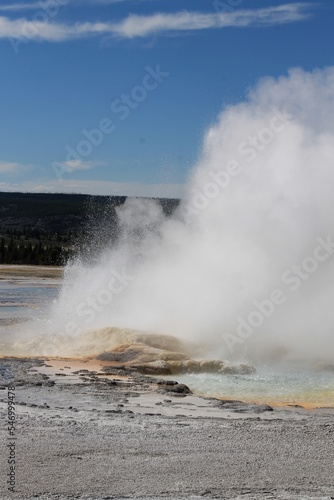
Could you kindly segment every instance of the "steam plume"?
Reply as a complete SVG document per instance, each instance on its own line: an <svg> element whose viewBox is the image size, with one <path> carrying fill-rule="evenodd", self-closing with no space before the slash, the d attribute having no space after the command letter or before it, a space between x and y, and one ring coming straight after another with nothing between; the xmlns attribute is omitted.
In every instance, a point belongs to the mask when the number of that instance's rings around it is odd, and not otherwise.
<svg viewBox="0 0 334 500"><path fill-rule="evenodd" d="M334 351L334 257L330 242L334 240L334 67L310 72L292 68L287 77L262 79L243 102L224 109L205 135L201 156L187 183L184 199L172 218L166 219L159 205L151 200L130 199L117 211L122 233L117 247L103 251L94 267L72 262L66 272L66 282L59 300L54 308L51 322L55 331L67 329L70 335L77 336L87 330L110 326L124 327L171 334L207 345L217 357L246 356L251 358L285 353L295 357L331 359Z"/></svg>

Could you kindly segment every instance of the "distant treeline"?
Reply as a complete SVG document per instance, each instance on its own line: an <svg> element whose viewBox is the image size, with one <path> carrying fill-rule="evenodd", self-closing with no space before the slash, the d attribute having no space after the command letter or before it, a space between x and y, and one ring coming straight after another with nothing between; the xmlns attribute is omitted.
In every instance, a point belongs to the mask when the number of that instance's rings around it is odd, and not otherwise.
<svg viewBox="0 0 334 500"><path fill-rule="evenodd" d="M69 194L0 193L0 264L62 265L72 256L77 253L92 255L102 246L107 243L112 244L117 240L118 232L118 222L115 210L125 202L126 197L114 196L96 196ZM180 201L171 199L158 199L166 215L171 215Z"/></svg>
<svg viewBox="0 0 334 500"><path fill-rule="evenodd" d="M72 250L63 248L59 246L45 246L40 242L34 246L29 242L22 241L19 243L12 238L11 237L7 245L5 239L3 236L0 241L0 264L15 264L38 265L57 265L55 266L63 265L67 260L73 254Z"/></svg>

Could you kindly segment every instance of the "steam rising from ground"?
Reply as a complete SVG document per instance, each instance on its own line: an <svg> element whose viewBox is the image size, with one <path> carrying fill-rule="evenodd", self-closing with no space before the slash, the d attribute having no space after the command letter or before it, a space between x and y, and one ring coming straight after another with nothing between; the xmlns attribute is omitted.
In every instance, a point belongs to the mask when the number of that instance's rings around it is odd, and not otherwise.
<svg viewBox="0 0 334 500"><path fill-rule="evenodd" d="M334 251L330 244L334 239L334 67L308 73L298 69L292 69L287 77L263 80L250 92L246 101L225 109L205 135L202 154L188 181L184 200L171 219L165 218L159 205L152 200L130 199L118 211L121 233L117 247L104 249L94 266L76 262L68 266L64 288L49 321L49 330L65 332L76 338L88 330L112 326L164 333L208 345L215 357L245 356L249 358L287 355L291 357L333 359L334 345Z"/></svg>

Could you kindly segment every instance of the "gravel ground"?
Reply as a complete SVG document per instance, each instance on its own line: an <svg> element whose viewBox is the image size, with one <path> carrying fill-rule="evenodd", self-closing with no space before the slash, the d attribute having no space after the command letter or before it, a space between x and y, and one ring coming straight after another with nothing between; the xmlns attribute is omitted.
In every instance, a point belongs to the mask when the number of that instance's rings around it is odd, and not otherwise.
<svg viewBox="0 0 334 500"><path fill-rule="evenodd" d="M44 376L42 362L23 360L3 360L3 384L0 396L2 450L1 455L0 498L41 499L112 499L136 498L153 500L166 498L179 499L215 498L232 500L275 499L287 500L304 499L334 499L334 414L332 410L280 409L200 398L176 392L153 379L137 378L100 378L91 373ZM8 466L7 383L15 384L16 415L15 444L15 493L9 492L6 485Z"/></svg>

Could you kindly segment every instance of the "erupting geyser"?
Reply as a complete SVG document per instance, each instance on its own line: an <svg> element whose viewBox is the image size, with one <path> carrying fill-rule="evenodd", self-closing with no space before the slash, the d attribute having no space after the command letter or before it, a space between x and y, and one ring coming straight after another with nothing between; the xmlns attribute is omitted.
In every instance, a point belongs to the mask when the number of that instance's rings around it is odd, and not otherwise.
<svg viewBox="0 0 334 500"><path fill-rule="evenodd" d="M216 357L247 356L250 360L263 356L332 360L334 349L334 195L334 67L308 73L299 69L292 69L286 78L261 80L244 102L224 109L205 136L202 154L187 183L183 201L171 218L165 218L159 205L152 200L130 199L117 211L122 233L116 247L105 249L93 266L74 261L66 270L63 290L48 322L48 331L77 337L90 330L111 326L170 334L209 346Z"/></svg>

